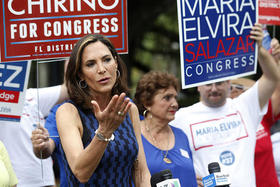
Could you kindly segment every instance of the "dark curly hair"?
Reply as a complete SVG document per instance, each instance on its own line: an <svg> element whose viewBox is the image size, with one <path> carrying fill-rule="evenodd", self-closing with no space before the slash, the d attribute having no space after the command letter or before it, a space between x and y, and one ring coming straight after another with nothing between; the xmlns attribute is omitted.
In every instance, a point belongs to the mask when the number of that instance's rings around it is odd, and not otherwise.
<svg viewBox="0 0 280 187"><path fill-rule="evenodd" d="M85 47L92 43L94 43L98 41L102 42L106 46L107 46L110 51L112 55L116 60L118 65L118 69L120 73L120 77L116 81L115 85L113 87L111 95L112 96L115 94L119 94L123 92L128 93L127 80L127 71L126 66L116 51L116 50L110 40L104 36L99 34L90 34L81 38L75 45L70 56L65 78L66 84L70 98L73 101L78 105L85 109L92 109L91 98L90 92L88 87L86 88L80 88L79 86L80 76L82 72L81 70L82 62L82 55Z"/></svg>
<svg viewBox="0 0 280 187"><path fill-rule="evenodd" d="M177 92L179 91L179 82L177 78L173 75L166 72L155 71L151 71L143 75L143 76L139 81L136 88L136 92L135 94L134 101L137 106L140 113L140 114L144 114L142 113L147 109L143 106L151 106L153 103L153 99L159 89L167 89L171 87L174 87Z"/></svg>

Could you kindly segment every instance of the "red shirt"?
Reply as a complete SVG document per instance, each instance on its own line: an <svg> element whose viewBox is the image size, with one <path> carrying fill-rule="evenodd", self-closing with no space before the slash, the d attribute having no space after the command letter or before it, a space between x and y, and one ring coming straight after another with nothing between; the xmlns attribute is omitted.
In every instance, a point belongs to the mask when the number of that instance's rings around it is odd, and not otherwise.
<svg viewBox="0 0 280 187"><path fill-rule="evenodd" d="M278 187L280 186L278 180L275 167L273 155L272 144L270 136L270 127L280 118L280 114L273 118L271 101L269 101L268 111L267 112L264 116L261 122L261 124L258 128L257 133L257 138L255 150L255 161L254 163L255 167L256 179L256 183L257 187Z"/></svg>

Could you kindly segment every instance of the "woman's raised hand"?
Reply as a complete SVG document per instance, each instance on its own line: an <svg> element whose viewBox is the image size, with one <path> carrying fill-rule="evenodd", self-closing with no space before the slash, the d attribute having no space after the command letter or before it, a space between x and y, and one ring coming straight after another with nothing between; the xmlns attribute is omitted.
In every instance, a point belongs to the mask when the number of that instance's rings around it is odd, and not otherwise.
<svg viewBox="0 0 280 187"><path fill-rule="evenodd" d="M107 137L110 137L112 133L116 130L123 121L132 104L129 98L125 98L127 94L123 93L119 95L114 95L105 109L102 112L98 104L95 100L92 100L91 102L93 106L95 116L99 123L99 126L98 131Z"/></svg>

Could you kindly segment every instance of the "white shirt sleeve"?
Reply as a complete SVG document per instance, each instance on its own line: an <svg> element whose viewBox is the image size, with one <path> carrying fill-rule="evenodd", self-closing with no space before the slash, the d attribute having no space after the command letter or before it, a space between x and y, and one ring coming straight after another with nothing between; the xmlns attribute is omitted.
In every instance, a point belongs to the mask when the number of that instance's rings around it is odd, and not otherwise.
<svg viewBox="0 0 280 187"><path fill-rule="evenodd" d="M28 89L34 93L34 96L38 103L39 107L38 107L40 111L43 115L45 117L48 115L51 109L57 102L59 98L61 90L61 85L57 86L43 88L35 89L37 88ZM37 93L39 93L39 97L37 99Z"/></svg>
<svg viewBox="0 0 280 187"><path fill-rule="evenodd" d="M239 97L235 99L238 100L240 107L244 107L248 109L249 115L250 115L252 120L254 121L253 124L256 124L256 128L260 123L264 114L266 114L268 106L268 101L266 104L263 108L260 108L258 90L258 80L251 88L239 96Z"/></svg>
<svg viewBox="0 0 280 187"><path fill-rule="evenodd" d="M255 112L256 112L261 115L263 115L267 112L268 104L268 100L266 104L263 108L260 108L259 98L258 87L259 82L257 81L253 86L252 88L251 88L247 91L242 94L238 97L239 99L243 100L244 103L246 103L246 105L249 105L250 109Z"/></svg>

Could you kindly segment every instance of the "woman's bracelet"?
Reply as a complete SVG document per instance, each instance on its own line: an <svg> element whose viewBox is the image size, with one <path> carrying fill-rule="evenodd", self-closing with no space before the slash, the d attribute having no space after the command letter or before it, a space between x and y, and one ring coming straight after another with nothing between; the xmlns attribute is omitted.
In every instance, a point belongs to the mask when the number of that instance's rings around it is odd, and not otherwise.
<svg viewBox="0 0 280 187"><path fill-rule="evenodd" d="M97 136L97 137L99 140L107 142L115 140L114 139L114 134L112 134L110 138L108 138L104 137L104 135L98 132L97 131L96 129L95 133Z"/></svg>

